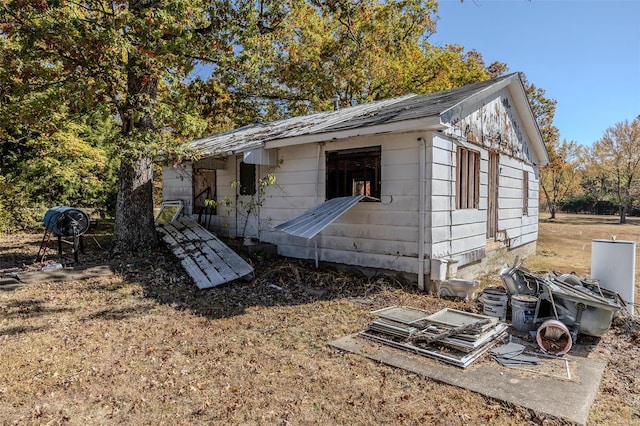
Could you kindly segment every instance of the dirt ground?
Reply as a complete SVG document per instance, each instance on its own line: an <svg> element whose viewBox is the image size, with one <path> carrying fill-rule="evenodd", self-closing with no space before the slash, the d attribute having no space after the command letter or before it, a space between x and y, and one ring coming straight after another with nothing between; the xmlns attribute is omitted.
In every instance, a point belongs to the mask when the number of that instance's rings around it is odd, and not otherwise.
<svg viewBox="0 0 640 426"><path fill-rule="evenodd" d="M437 298L417 292L413 285L398 277L368 277L327 269L316 270L309 262L254 256L247 259L256 267L256 279L249 283L240 282L205 291L195 288L171 254L162 248L139 258L108 259L105 251L111 235L106 221L85 238L88 252L80 257L83 264L111 264L115 274L81 281L42 283L0 293L0 424L249 424L334 424L367 425L373 424L510 425L530 424L561 425L566 421L505 403L329 348L326 343L363 329L371 319L370 311L391 305L408 305L434 312L446 306L481 313L481 303ZM640 321L627 319L615 320L609 332L600 339L581 336L580 343L589 356L608 362L588 423L595 425L640 424ZM589 274L591 238L609 238L640 241L640 221L632 219L627 225L616 225L616 218L560 215L557 221L541 223L537 256L527 259L525 266L534 271L575 271L583 277ZM3 235L0 241L0 271L4 274L39 266L33 264L42 236L38 234ZM484 277L483 283L500 283L498 276Z"/></svg>

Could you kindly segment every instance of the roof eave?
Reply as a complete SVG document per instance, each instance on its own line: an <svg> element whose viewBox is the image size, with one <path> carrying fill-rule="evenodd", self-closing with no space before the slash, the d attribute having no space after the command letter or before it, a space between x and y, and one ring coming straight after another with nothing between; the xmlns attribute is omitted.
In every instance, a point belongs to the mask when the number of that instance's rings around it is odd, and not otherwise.
<svg viewBox="0 0 640 426"><path fill-rule="evenodd" d="M264 142L264 148L267 149L279 148L312 143L346 139L355 137L368 136L379 134L402 133L413 131L432 131L444 129L448 126L441 124L439 116L435 115L417 119L407 120L377 125L337 131L303 135L280 139L269 140Z"/></svg>

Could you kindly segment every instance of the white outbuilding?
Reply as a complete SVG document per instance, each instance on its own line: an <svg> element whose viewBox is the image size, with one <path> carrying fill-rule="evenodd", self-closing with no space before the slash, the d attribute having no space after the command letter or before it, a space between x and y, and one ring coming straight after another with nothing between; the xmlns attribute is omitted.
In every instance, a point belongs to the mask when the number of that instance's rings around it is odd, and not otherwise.
<svg viewBox="0 0 640 426"><path fill-rule="evenodd" d="M272 243L283 256L397 272L415 277L421 289L431 281L451 277L472 278L479 268L488 269L494 259L510 259L535 252L538 229L539 168L548 163L548 155L518 73L429 95L412 95L267 123L260 123L190 142L199 152L199 159L163 169L163 200L182 200L185 213L222 236L238 237Z"/></svg>

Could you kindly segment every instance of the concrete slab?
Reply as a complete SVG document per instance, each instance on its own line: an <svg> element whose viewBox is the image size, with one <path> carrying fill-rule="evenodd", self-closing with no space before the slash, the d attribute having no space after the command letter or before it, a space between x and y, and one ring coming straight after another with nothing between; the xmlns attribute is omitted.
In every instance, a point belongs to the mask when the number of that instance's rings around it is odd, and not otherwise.
<svg viewBox="0 0 640 426"><path fill-rule="evenodd" d="M333 348L361 355L373 360L395 367L404 369L431 379L473 391L489 397L497 399L580 424L587 424L590 408L597 394L605 364L587 358L565 355L571 362L571 379L560 379L521 371L501 366L497 363L480 362L463 369L452 366L411 353L371 342L356 335L350 335L329 343Z"/></svg>

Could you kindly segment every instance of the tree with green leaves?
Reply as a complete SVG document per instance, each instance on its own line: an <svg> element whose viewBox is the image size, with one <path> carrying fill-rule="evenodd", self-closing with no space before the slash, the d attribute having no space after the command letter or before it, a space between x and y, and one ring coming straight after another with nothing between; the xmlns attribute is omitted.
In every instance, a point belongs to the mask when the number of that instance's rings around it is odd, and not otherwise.
<svg viewBox="0 0 640 426"><path fill-rule="evenodd" d="M550 219L555 219L557 210L560 202L569 196L575 189L579 187L582 169L580 158L582 150L581 146L574 141L569 141L565 140L555 146L549 151L550 160L548 165L544 167L540 180L540 184L550 215Z"/></svg>
<svg viewBox="0 0 640 426"><path fill-rule="evenodd" d="M433 47L426 41L435 29L436 0L368 0L360 2L345 0L109 0L5 0L0 7L0 100L0 141L21 144L29 140L55 151L63 139L72 141L76 123L99 108L105 108L120 128L106 143L120 160L113 249L117 252L143 251L157 243L152 210L152 161L161 152L170 162L181 156L182 143L194 137L250 123L257 118L272 119L329 109L335 95L344 106L410 93L428 93L487 79L507 70L504 64L496 63L486 67L480 53L457 46ZM193 78L195 67L207 63L212 78Z"/></svg>
<svg viewBox="0 0 640 426"><path fill-rule="evenodd" d="M612 184L612 197L617 205L621 223L626 223L626 215L634 200L640 196L640 115L631 121L625 120L617 123L607 129L601 139L594 143L591 150L591 158L593 165L605 175Z"/></svg>
<svg viewBox="0 0 640 426"><path fill-rule="evenodd" d="M285 3L287 12L281 25L269 33L244 37L242 49L234 59L234 67L215 67L210 78L194 80L190 85L189 96L201 98L211 133L230 127L249 124L257 118L269 120L332 109L334 98L343 107L411 93L423 94L485 80L507 68L499 63L486 67L481 55L475 51L465 52L462 46L450 45L438 47L429 44L428 39L435 31L437 2L426 0L392 1L369 0L360 2L339 1L293 0ZM213 96L209 93L218 93L223 96Z"/></svg>
<svg viewBox="0 0 640 426"><path fill-rule="evenodd" d="M133 0L55 0L5 0L0 7L0 42L2 47L1 68L2 127L1 140L20 140L36 133L40 140L52 141L52 135L82 115L105 105L121 126L112 143L120 158L113 251L118 252L134 252L148 249L158 242L153 221L152 177L152 160L161 150L169 156L187 138L202 128L202 121L188 109L176 108L174 94L199 60L224 65L241 43L240 38L268 32L277 27L284 13L280 3L275 1Z"/></svg>

